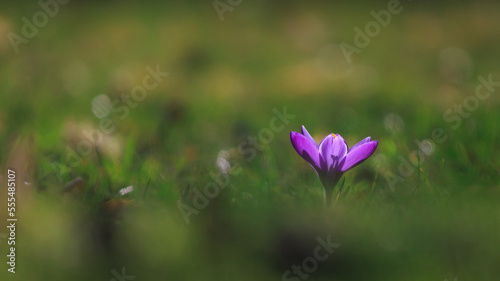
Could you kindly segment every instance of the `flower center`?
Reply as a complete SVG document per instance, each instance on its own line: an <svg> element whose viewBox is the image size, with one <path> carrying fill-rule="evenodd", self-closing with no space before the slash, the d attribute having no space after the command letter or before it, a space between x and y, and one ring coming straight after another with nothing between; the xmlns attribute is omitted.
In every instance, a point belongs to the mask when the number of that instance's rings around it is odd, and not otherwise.
<svg viewBox="0 0 500 281"><path fill-rule="evenodd" d="M333 138L335 139L336 137L336 135L332 133Z"/></svg>

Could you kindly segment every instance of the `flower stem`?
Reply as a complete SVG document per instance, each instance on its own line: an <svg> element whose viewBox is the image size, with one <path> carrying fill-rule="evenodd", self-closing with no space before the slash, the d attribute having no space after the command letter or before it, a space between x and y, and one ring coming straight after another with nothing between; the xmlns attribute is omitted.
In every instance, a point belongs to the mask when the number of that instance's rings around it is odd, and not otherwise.
<svg viewBox="0 0 500 281"><path fill-rule="evenodd" d="M333 189L335 188L326 188L324 189L325 193L325 205L329 207L332 205L333 193Z"/></svg>
<svg viewBox="0 0 500 281"><path fill-rule="evenodd" d="M337 174L333 177L326 177L320 178L324 188L324 195L325 205L328 206L332 206L333 192L336 186L340 180L342 176L342 174Z"/></svg>

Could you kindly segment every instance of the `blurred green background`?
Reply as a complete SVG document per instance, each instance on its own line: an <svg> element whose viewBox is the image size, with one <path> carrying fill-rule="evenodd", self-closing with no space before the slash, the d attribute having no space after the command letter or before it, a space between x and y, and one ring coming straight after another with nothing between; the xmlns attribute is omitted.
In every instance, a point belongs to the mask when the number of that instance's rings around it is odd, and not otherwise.
<svg viewBox="0 0 500 281"><path fill-rule="evenodd" d="M157 1L70 1L66 4L45 0L40 3L51 3L47 11L36 1L3 1L0 5L0 221L7 222L7 169L16 170L16 274L7 272L7 229L0 230L1 280L118 280L123 268L130 280L498 280L500 255L500 149L499 114L500 50L500 4L495 1L403 1L341 2L271 1L178 1L170 4ZM290 143L289 131L298 131L303 124L317 140L330 133L340 133L351 146L368 135L380 143L373 157L345 175L343 185L337 187L333 208L322 206L322 186L312 168L297 155ZM310 273L283 278L283 273L314 255L318 237L341 245ZM392 14L388 24L369 31L367 46L356 47L356 26L362 30L388 5L396 5L401 12ZM206 205L198 194L217 179L228 183ZM162 72L159 81L136 100L130 98L151 74L151 69ZM474 99L481 78L494 81L487 99ZM294 116L270 132L271 119L284 110ZM359 49L347 58L340 47L343 42ZM432 134L437 127L443 130L447 139L438 144ZM133 186L131 193L122 189Z"/></svg>

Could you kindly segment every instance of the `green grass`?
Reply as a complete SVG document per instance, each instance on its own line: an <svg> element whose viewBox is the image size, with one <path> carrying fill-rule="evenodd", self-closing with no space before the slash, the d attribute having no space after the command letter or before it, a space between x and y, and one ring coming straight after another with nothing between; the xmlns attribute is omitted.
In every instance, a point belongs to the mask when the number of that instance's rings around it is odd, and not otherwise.
<svg viewBox="0 0 500 281"><path fill-rule="evenodd" d="M474 93L479 78L493 74L498 82L498 5L487 2L444 3L439 5L402 1L404 8L348 65L337 45L343 41L353 44L354 26L362 27L372 19L370 11L384 9L388 3L334 4L243 2L220 21L210 2L142 5L130 2L88 3L73 2L61 7L59 13L15 54L7 38L8 32L21 33L23 16L29 17L40 9L34 0L31 4L3 4L0 14L0 143L1 183L5 187L8 167L17 171L17 272L14 276L3 269L0 274L6 280L112 280L112 269L145 280L280 280L284 272L313 254L319 236L342 245L310 275L309 280L495 280L499 276L500 244L500 175L499 88L454 129L442 114ZM290 142L289 131L299 131L302 124L318 139L329 133L341 133L351 146L368 135L380 142L374 156L345 175L341 193L336 187L333 208L324 208L322 185L311 167L296 154ZM114 111L108 117L116 128L109 134L101 132L102 142L73 166L67 162L68 148L76 151L86 138L83 131L99 130L99 120L92 112L93 98L104 93L113 101L130 92L157 65L170 74L124 117ZM222 150L233 167L242 167L229 178L230 183L186 224L179 206L195 207L196 192L214 181L210 173L220 173L216 164ZM296 116L255 153L241 153L237 147L269 126L274 110L284 109ZM434 128L442 128L448 137L429 154L414 158L411 153L418 149L415 140L431 139ZM450 47L461 48L466 54L443 61L442 51ZM402 159L416 162L408 176L399 174ZM6 221L7 193L2 191L0 219ZM63 194L64 186L79 176L84 183ZM6 261L7 243L0 235L1 261ZM403 122L391 124L386 117L393 112ZM118 190L133 185L134 191L122 197ZM387 179L399 179L390 187Z"/></svg>

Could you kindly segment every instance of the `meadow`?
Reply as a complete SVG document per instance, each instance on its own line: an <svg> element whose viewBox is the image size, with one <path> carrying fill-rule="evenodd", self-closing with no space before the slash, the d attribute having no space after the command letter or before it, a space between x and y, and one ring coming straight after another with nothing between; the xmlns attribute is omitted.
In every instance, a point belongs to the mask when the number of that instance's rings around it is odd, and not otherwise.
<svg viewBox="0 0 500 281"><path fill-rule="evenodd" d="M5 225L0 232L0 280L391 280L434 281L498 280L500 275L500 110L500 5L494 1L377 1L360 3L288 1L192 1L168 3L157 1L43 1L7 2L0 3L0 219ZM312 167L297 154L290 141L290 131L299 132L303 124L317 142L330 133L342 134L349 147L369 136L379 144L373 155L357 167L345 173L335 190L331 206L325 206L322 184ZM9 272L12 250L15 245L15 273ZM9 218L17 219L12 233ZM15 196L8 188L15 181Z"/></svg>

